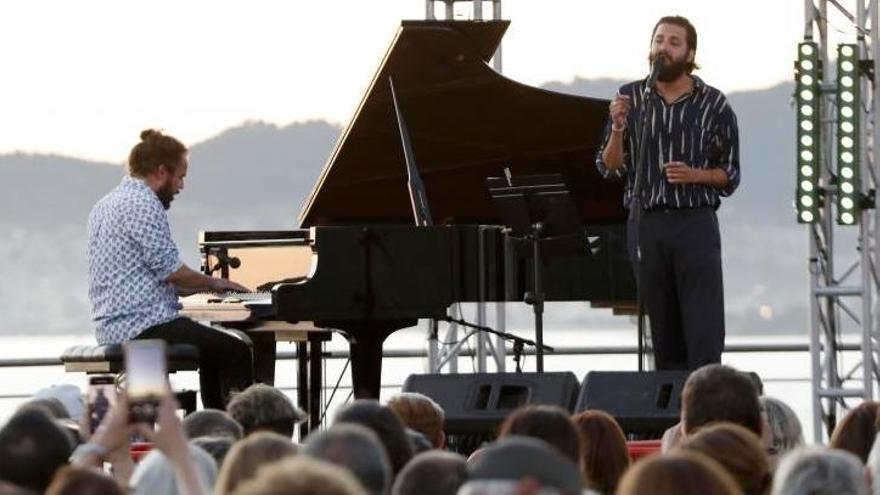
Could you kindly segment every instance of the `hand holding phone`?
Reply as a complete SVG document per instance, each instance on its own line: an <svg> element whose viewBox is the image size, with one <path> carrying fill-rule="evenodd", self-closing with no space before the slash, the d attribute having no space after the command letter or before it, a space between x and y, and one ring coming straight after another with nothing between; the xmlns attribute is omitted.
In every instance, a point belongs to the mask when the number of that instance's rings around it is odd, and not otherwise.
<svg viewBox="0 0 880 495"><path fill-rule="evenodd" d="M124 343L126 378L126 389L129 405L129 417L131 422L138 423L154 423L157 419L159 403L167 388L167 373L166 350L165 342L157 339L149 340L134 340Z"/></svg>

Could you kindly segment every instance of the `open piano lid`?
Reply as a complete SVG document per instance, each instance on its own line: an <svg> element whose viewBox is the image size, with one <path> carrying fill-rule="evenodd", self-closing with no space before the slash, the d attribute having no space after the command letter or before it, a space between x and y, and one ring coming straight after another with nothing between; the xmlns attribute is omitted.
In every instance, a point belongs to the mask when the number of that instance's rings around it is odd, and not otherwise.
<svg viewBox="0 0 880 495"><path fill-rule="evenodd" d="M513 174L560 173L564 177L585 225L623 221L622 184L603 180L593 166L607 116L608 101L553 92L517 83L499 74L488 65L510 21L403 21L355 114L340 137L300 215L301 226L368 224L414 224L407 186L406 166L388 81L392 76L412 140L415 158L425 185L435 224L500 224L500 220L491 202L484 178L503 175L503 169L508 166Z"/></svg>

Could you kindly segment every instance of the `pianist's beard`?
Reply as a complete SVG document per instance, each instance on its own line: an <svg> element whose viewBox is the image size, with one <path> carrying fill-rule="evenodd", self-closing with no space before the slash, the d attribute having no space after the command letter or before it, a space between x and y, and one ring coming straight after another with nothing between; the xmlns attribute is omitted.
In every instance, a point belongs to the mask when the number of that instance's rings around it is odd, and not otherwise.
<svg viewBox="0 0 880 495"><path fill-rule="evenodd" d="M665 64L658 74L657 79L662 82L669 82L674 81L686 73L689 67L689 63L687 59L688 53L686 53L680 58L676 59L665 53L658 53L649 55L649 60L652 65L657 58L663 56Z"/></svg>
<svg viewBox="0 0 880 495"><path fill-rule="evenodd" d="M169 209L172 202L176 193L172 182L173 181L169 180L159 188L156 192L157 197L159 198L164 208L167 210Z"/></svg>

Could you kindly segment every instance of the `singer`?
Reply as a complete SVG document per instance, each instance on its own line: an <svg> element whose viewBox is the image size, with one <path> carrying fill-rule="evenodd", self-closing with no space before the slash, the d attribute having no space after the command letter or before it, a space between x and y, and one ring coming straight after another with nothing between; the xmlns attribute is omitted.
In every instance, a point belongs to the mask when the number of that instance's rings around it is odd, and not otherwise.
<svg viewBox="0 0 880 495"><path fill-rule="evenodd" d="M667 16L657 22L652 33L649 57L651 72L649 77L622 86L610 104L610 119L595 164L604 178L626 180L624 205L630 212L627 235L629 253L650 323L656 369L695 369L705 364L720 362L725 333L720 233L716 213L721 197L732 195L740 181L738 130L736 117L724 94L694 75L697 32L688 20L679 16ZM638 167L642 167L638 185L636 179ZM647 140L640 149L640 139Z"/></svg>

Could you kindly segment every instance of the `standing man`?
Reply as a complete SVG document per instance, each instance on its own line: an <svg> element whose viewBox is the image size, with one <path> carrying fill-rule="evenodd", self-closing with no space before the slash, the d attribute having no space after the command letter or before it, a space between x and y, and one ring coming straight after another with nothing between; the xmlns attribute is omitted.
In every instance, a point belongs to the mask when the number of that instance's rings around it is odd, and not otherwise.
<svg viewBox="0 0 880 495"><path fill-rule="evenodd" d="M209 277L191 269L182 263L172 238L166 212L177 193L182 189L188 166L187 148L176 139L152 129L141 132L141 141L131 149L128 173L119 185L99 201L92 209L88 224L89 293L98 344L116 344L133 339L161 339L171 344L191 343L200 349L200 386L203 405L208 408L223 409L231 389L243 390L253 382L253 358L249 343L236 334L198 324L191 320L178 316L178 294L199 291L249 291L245 287L225 279Z"/></svg>
<svg viewBox="0 0 880 495"><path fill-rule="evenodd" d="M634 206L634 181L637 167L642 167L641 204L644 211L638 226L631 215L628 225L628 248L650 322L657 369L696 369L706 364L720 362L725 332L720 236L715 210L720 206L720 197L731 195L740 183L738 132L736 117L725 96L693 74L697 39L695 28L686 18L668 15L657 22L652 35L649 59L653 67L659 60L662 65L653 91L646 93L647 79L623 85L610 104L610 122L595 166L605 178L626 178L624 204L632 213ZM646 151L641 163L636 163L643 118L646 123L644 135Z"/></svg>

